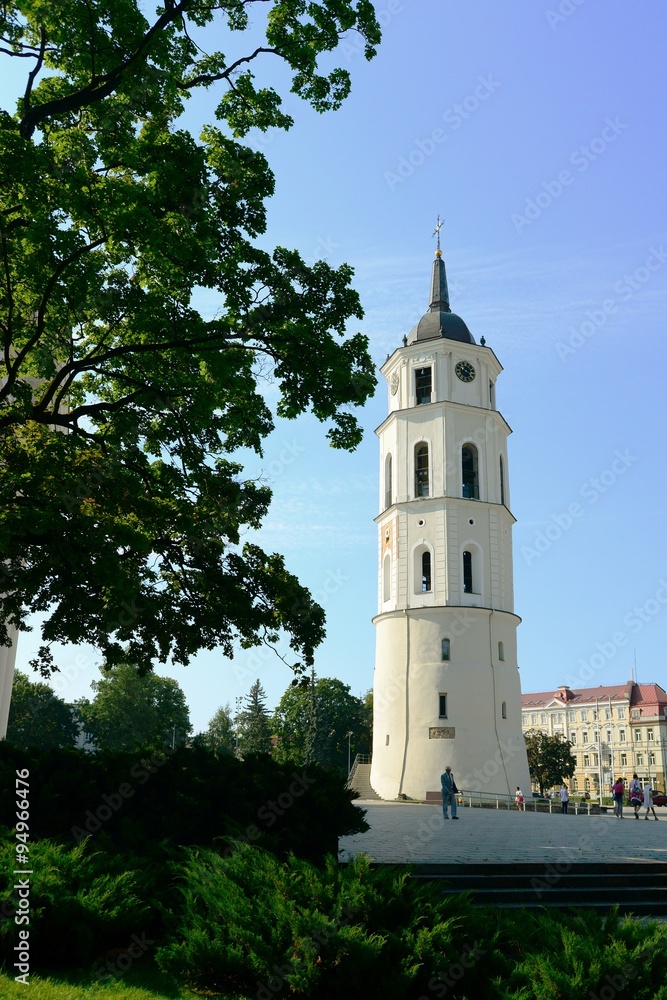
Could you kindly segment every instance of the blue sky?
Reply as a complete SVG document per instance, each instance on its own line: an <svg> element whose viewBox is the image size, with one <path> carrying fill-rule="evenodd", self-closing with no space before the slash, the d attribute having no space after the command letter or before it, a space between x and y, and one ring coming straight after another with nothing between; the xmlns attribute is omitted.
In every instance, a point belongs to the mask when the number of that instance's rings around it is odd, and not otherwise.
<svg viewBox="0 0 667 1000"><path fill-rule="evenodd" d="M446 219L442 237L453 310L463 317L477 341L483 335L505 368L498 384L497 404L511 426L509 473L515 528L515 611L524 619L519 631L519 664L523 691L624 682L630 677L636 650L638 679L667 685L667 541L664 528L665 455L664 318L667 314L667 222L665 218L665 111L667 10L660 4L591 0L494 4L479 0L382 0L376 6L385 34L377 57L366 63L354 38L346 40L337 60L352 71L352 94L340 112L319 116L291 97L287 103L296 123L290 134L252 135L252 143L265 152L277 178L264 245L297 247L306 258L351 263L366 314L358 328L369 336L373 356L379 365L426 309L437 213ZM260 537L266 548L278 551L326 607L328 635L315 660L318 675L340 677L357 695L372 687L376 601L377 426L387 413L385 381L361 414L366 439L352 456L328 448L323 427L309 417L277 425L262 462L252 465L273 485L274 502ZM203 729L218 706L245 694L258 676L273 708L292 677L274 656L247 650L231 662L212 652L173 672L187 695L195 728ZM97 660L91 649L67 649L57 658L64 673L53 684L67 701L88 693ZM213 93L192 103L190 123L212 119ZM39 640L36 634L21 637L18 665L25 666Z"/></svg>

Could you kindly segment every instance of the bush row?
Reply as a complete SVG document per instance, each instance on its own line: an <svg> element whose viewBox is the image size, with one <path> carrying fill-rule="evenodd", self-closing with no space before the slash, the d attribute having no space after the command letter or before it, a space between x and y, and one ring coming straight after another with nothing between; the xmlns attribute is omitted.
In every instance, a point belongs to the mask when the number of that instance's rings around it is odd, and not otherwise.
<svg viewBox="0 0 667 1000"><path fill-rule="evenodd" d="M150 853L154 845L165 840L177 845L210 845L220 836L231 836L263 847L284 858L290 852L316 862L337 851L338 836L368 830L362 811L352 804L352 795L339 775L313 765L304 768L278 764L266 755L251 756L242 762L231 756L220 756L200 746L143 754L109 753L86 754L76 750L22 751L0 742L0 788L14 788L16 770L29 769L30 829L32 838L51 838L80 844L88 835L109 837L116 849L139 854ZM16 805L13 796L0 800L0 824L11 829L15 823Z"/></svg>

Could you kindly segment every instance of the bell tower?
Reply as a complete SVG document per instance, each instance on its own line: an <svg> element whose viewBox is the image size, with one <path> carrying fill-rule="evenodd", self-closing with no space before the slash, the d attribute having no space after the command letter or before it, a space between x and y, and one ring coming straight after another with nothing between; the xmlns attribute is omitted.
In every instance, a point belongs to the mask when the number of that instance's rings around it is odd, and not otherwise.
<svg viewBox="0 0 667 1000"><path fill-rule="evenodd" d="M507 449L510 428L496 407L496 382L503 368L483 337L478 345L462 319L450 310L445 264L438 243L433 265L429 310L380 368L388 383L389 414L377 430L380 448L380 513L377 518L379 559L374 708L374 731L371 785L382 798L421 797L440 788L440 773L451 764L459 788L514 795L516 785L529 793L530 781L521 724L521 699L516 647L517 618L513 601L512 534Z"/></svg>

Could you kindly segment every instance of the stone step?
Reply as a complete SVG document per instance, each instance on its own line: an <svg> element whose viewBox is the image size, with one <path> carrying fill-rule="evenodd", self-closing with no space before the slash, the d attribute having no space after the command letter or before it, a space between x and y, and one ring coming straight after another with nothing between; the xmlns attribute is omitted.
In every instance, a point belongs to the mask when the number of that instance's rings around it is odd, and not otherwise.
<svg viewBox="0 0 667 1000"><path fill-rule="evenodd" d="M358 792L360 798L368 800L376 800L380 801L380 797L371 786L370 779L371 764L360 764L356 766L351 779L348 782L348 787Z"/></svg>

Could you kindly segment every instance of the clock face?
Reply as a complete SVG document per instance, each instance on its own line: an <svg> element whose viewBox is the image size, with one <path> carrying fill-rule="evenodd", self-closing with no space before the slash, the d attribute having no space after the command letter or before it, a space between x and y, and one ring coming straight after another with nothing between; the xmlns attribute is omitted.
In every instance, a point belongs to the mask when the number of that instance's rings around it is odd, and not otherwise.
<svg viewBox="0 0 667 1000"><path fill-rule="evenodd" d="M398 373L395 372L391 377L390 382L390 388L392 395L395 395L398 390L399 386L399 378Z"/></svg>
<svg viewBox="0 0 667 1000"><path fill-rule="evenodd" d="M462 381L468 383L472 382L474 380L476 373L472 364L466 361L460 361L456 364L455 371L458 378Z"/></svg>

